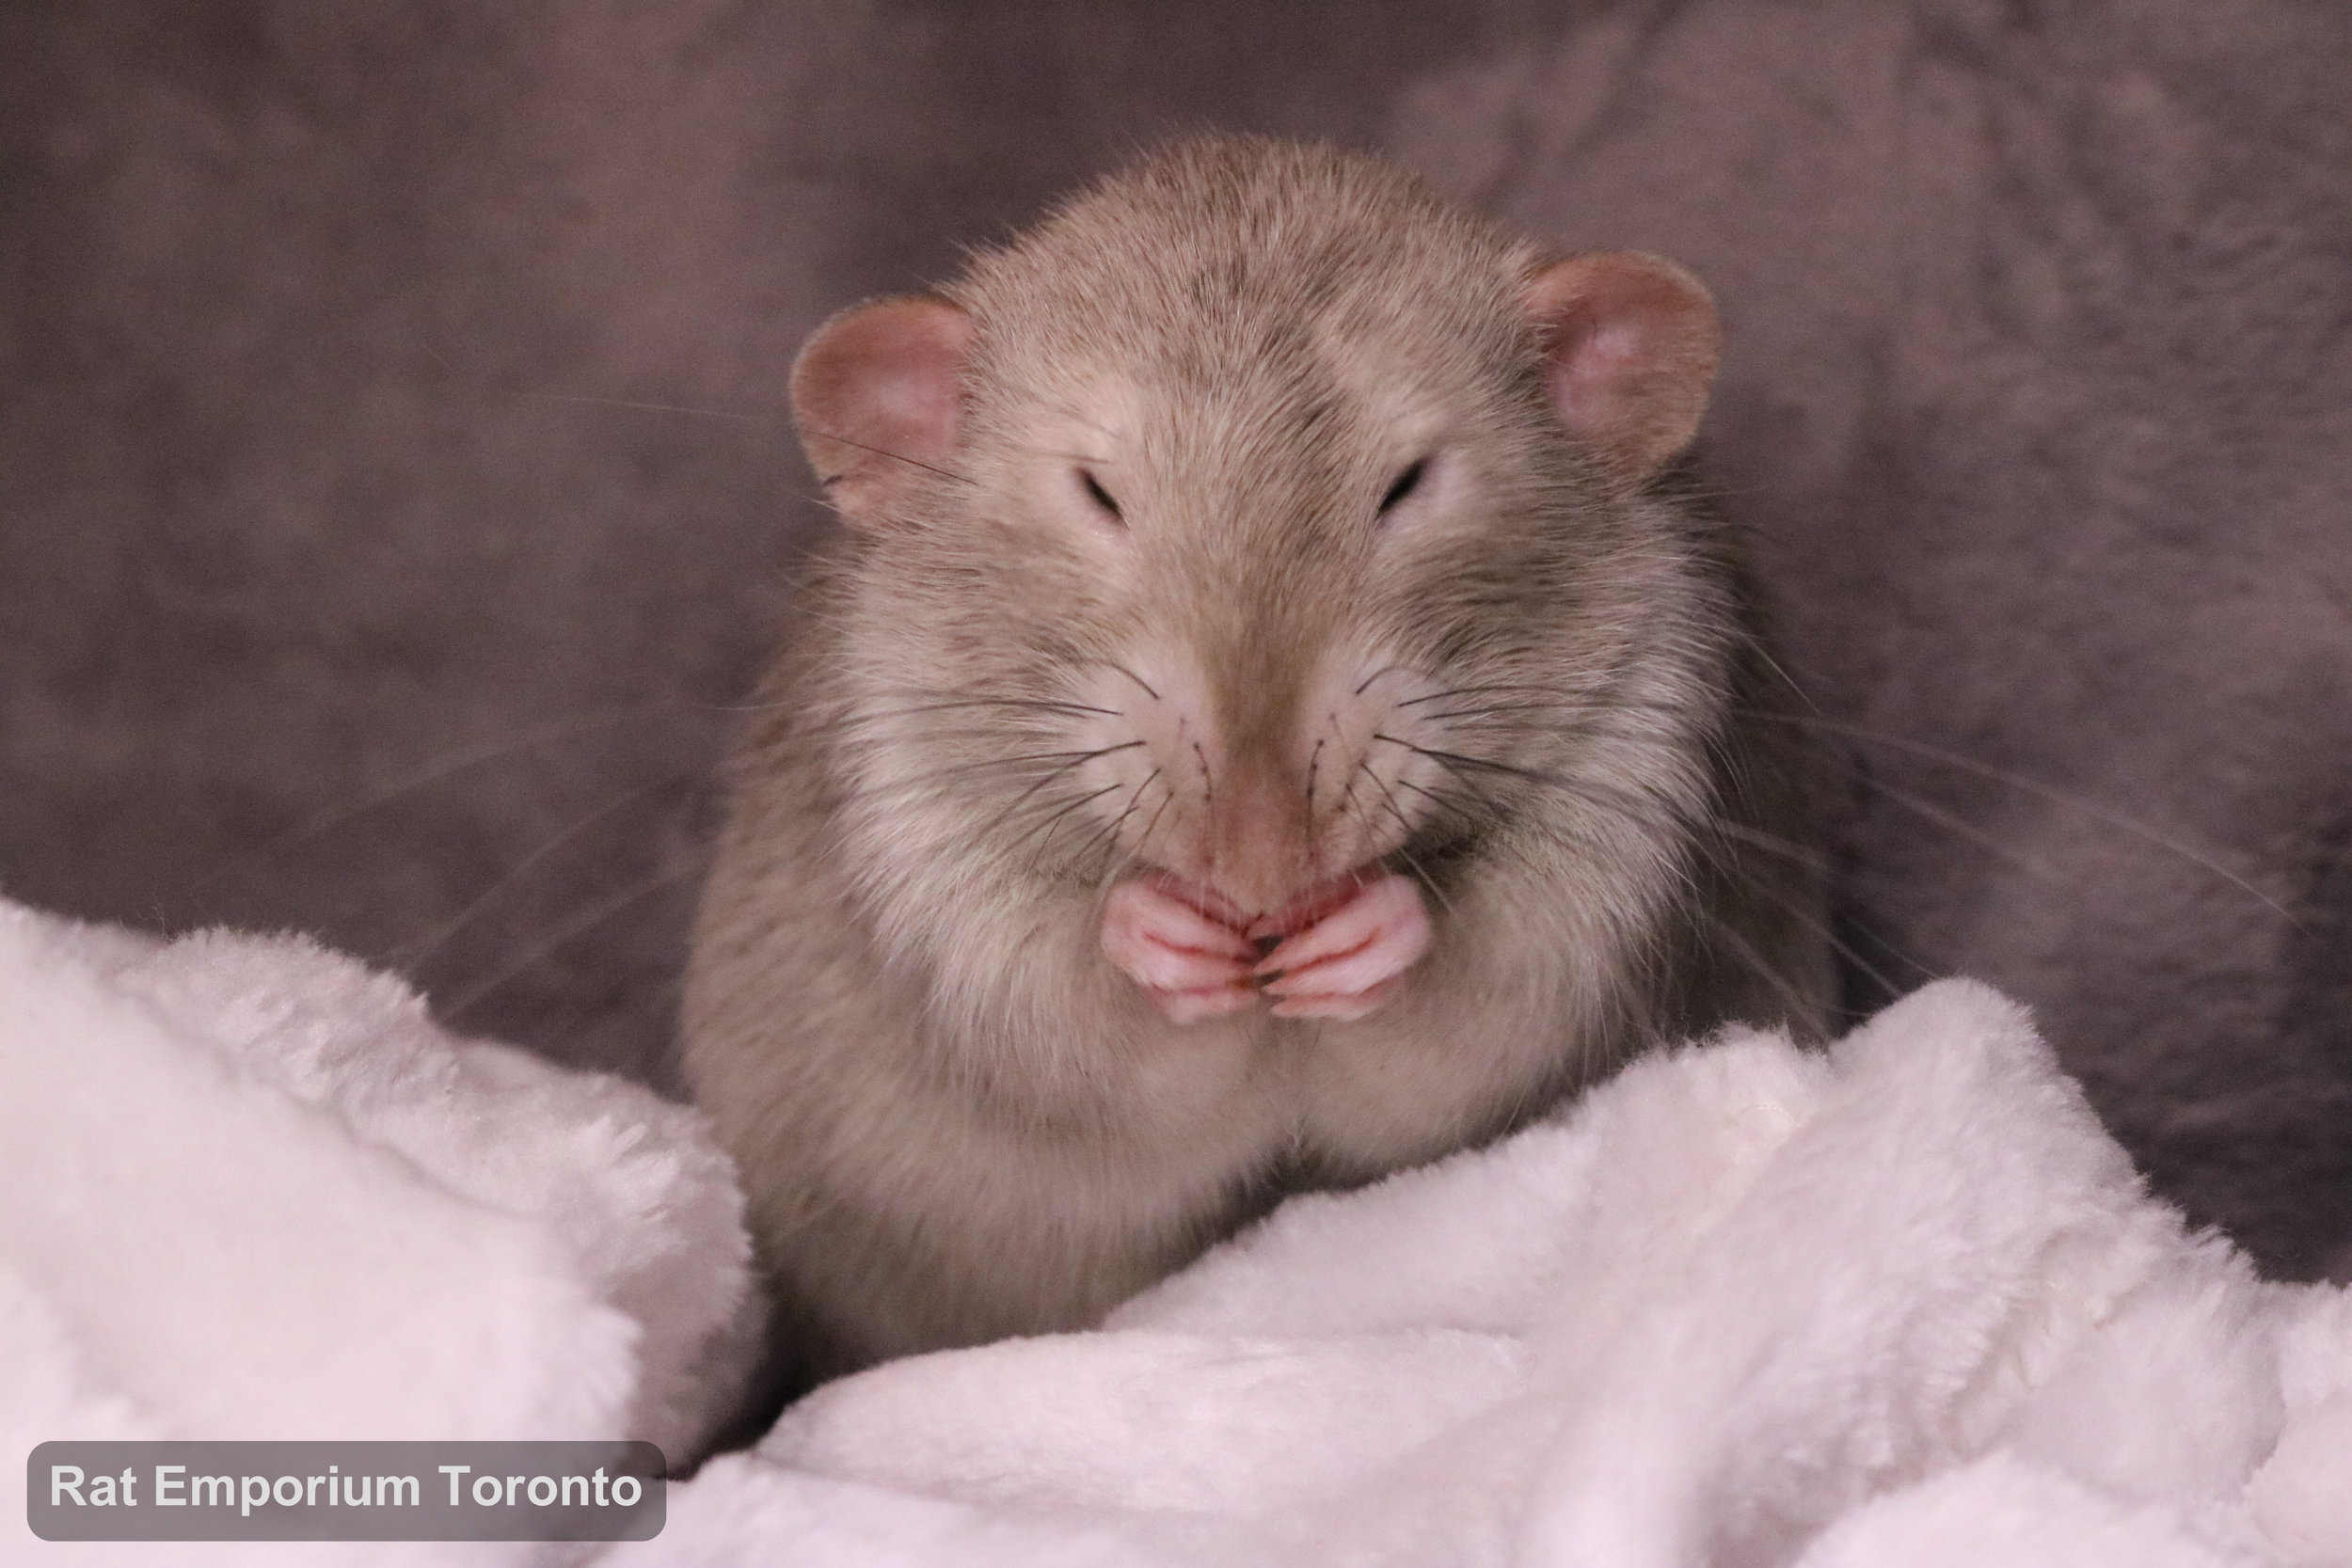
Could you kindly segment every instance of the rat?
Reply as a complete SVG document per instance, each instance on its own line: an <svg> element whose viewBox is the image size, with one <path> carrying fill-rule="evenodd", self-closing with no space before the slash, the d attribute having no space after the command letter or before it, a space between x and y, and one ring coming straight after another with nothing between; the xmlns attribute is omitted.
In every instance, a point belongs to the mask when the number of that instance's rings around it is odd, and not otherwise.
<svg viewBox="0 0 2352 1568"><path fill-rule="evenodd" d="M1097 182L934 292L864 302L826 322L800 353L790 388L803 446L842 523L821 546L732 768L732 798L692 940L681 1032L684 1074L740 1166L782 1349L804 1381L898 1354L1087 1325L1296 1189L1353 1184L1501 1136L1645 1047L1740 1020L1820 1034L1833 986L1804 766L1748 567L1687 459L1718 362L1718 317L1706 289L1673 262L1626 251L1550 259L1380 160L1311 145L1217 136L1172 145Z"/></svg>

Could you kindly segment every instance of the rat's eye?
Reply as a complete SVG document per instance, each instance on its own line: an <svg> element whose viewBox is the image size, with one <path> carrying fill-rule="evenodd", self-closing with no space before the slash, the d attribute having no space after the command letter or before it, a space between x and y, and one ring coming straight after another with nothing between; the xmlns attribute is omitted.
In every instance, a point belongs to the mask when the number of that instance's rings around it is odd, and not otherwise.
<svg viewBox="0 0 2352 1568"><path fill-rule="evenodd" d="M1384 516L1416 490L1424 475L1428 461L1424 458L1414 462L1402 471L1392 483L1379 503L1378 512Z"/></svg>
<svg viewBox="0 0 2352 1568"><path fill-rule="evenodd" d="M1077 475L1089 499L1111 519L1123 521L1123 515L1118 503L1091 472L1079 468Z"/></svg>

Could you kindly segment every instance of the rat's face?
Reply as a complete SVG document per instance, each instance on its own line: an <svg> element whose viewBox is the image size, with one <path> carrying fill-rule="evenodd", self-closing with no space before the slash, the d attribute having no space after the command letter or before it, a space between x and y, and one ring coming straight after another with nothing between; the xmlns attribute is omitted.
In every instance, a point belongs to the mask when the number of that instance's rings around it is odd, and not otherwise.
<svg viewBox="0 0 2352 1568"><path fill-rule="evenodd" d="M1113 263L1066 224L977 267L956 301L886 301L835 322L804 356L795 395L812 454L864 539L855 642L902 710L872 751L881 778L951 795L982 854L1010 874L1108 888L1103 948L1169 1015L1183 1020L1273 1000L1278 1013L1352 1018L1375 1006L1431 942L1429 904L1457 863L1579 787L1596 832L1627 807L1603 799L1597 756L1642 743L1642 657L1675 585L1651 517L1632 499L1656 464L1686 442L1698 409L1676 356L1711 371L1712 309L1681 274L1645 258L1583 258L1533 275L1510 253L1431 257L1453 231L1366 258L1343 245L1258 262L1196 235L1163 256Z"/></svg>
<svg viewBox="0 0 2352 1568"><path fill-rule="evenodd" d="M983 346L975 368L989 394L962 454L977 526L993 534L1002 592L993 597L1014 646L1057 648L1053 681L1074 710L1063 716L1073 785L1092 802L1081 814L1125 860L1197 889L1201 903L1266 917L1396 853L1461 835L1467 817L1445 811L1449 692L1494 681L1511 647L1550 646L1573 621L1558 594L1594 541L1542 523L1546 511L1601 512L1599 495L1547 423L1528 366L1486 362L1421 321L1272 320L1230 308L1210 331L1152 335L1145 324Z"/></svg>

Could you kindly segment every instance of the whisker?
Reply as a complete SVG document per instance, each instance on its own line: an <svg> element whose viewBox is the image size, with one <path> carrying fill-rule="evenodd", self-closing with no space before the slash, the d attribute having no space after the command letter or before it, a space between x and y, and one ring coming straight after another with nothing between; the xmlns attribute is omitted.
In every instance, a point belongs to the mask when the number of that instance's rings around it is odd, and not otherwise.
<svg viewBox="0 0 2352 1568"><path fill-rule="evenodd" d="M1890 998L1901 994L1901 990L1836 932L1834 922L1820 916L1769 879L1746 875L1724 857L1719 848L1703 836L1693 839L1693 846L1718 873L1736 884L1744 894L1763 894L1785 914L1821 939L1834 955L1847 961L1881 989L1882 993ZM1741 838L1758 847L1778 851L1787 844L1772 835L1749 832L1729 822L1714 824L1721 836ZM1922 979L1933 976L1934 971L1912 956L1875 937L1889 955L1909 965ZM1786 846L1792 858L1820 869L1820 858L1801 847Z"/></svg>
<svg viewBox="0 0 2352 1568"><path fill-rule="evenodd" d="M1872 785L1883 797L1964 840L2047 882L2061 883L2067 879L2050 864L2001 842L1963 817L1917 795L1876 780Z"/></svg>
<svg viewBox="0 0 2352 1568"><path fill-rule="evenodd" d="M1054 761L1057 766L1043 771L1007 809L1016 809L1022 800L1048 782L1102 756L1141 746L1141 740L1088 751L1030 753L1014 757L980 759L932 769L915 775L853 790L846 798L850 800L867 802L911 796L948 779L1001 772L1018 772L1032 763Z"/></svg>
<svg viewBox="0 0 2352 1568"><path fill-rule="evenodd" d="M1114 835L1137 808L1142 792L1154 781L1160 777L1160 770L1155 769L1137 785L1127 805L1117 816L1077 847L1073 855L1073 859L1083 859L1105 835Z"/></svg>
<svg viewBox="0 0 2352 1568"><path fill-rule="evenodd" d="M691 863L676 863L588 906L557 927L551 935L464 992L454 1000L435 1009L443 1023L452 1025L538 963L638 901L675 883L694 869Z"/></svg>
<svg viewBox="0 0 2352 1568"><path fill-rule="evenodd" d="M2296 916L2260 888L2200 850L2145 824L2030 777L1921 741L1821 717L1740 707L1739 717L1810 729L1854 742L1886 747L2019 790L2141 840L2209 873L2299 929ZM1879 778L1866 777L1867 786L1896 803L2045 879L2063 880L2054 868L1995 841L1960 816L1921 797L1901 792ZM1597 781L1568 781L1523 768L1514 775L1534 783L1592 792ZM1509 773L1512 766L1454 752L1446 754L1459 767ZM1566 703L1514 705L1533 713L1550 708L1566 713L1588 705ZM1455 688L1456 696L1486 690L1522 689L1524 683L1494 683L1487 687ZM1754 831L1719 823L1719 830L1737 834ZM1778 851L1796 856L1802 849L1784 842ZM1375 737L1409 747L1410 743L1383 733ZM1612 717L1640 710L1618 706ZM1445 761L1432 749L1422 749L1435 760ZM1618 732L1617 738L1639 738Z"/></svg>
<svg viewBox="0 0 2352 1568"><path fill-rule="evenodd" d="M952 700L933 702L906 706L877 709L853 708L827 723L875 722L924 713L967 708L994 709L1074 715L1121 717L1119 711L1066 701L993 697L961 697ZM722 711L762 712L793 705L787 701L731 705Z"/></svg>
<svg viewBox="0 0 2352 1568"><path fill-rule="evenodd" d="M1590 804L1606 804L1627 819L1658 825L1689 823L1680 806L1666 797L1626 788L1597 779L1574 777L1417 745L1378 733L1373 738L1390 741L1438 763L1468 784L1470 770L1504 775L1577 796ZM1629 802L1649 809L1637 812Z"/></svg>
<svg viewBox="0 0 2352 1568"><path fill-rule="evenodd" d="M1106 667L1133 681L1155 701L1160 700L1161 694L1139 675L1122 664L1111 661Z"/></svg>
<svg viewBox="0 0 2352 1568"><path fill-rule="evenodd" d="M1429 800L1440 809L1451 812L1459 816L1474 831L1486 827L1486 822L1458 804L1408 780L1399 779L1394 781L1396 787L1408 790Z"/></svg>
<svg viewBox="0 0 2352 1568"><path fill-rule="evenodd" d="M1472 769L1539 781L1545 777L1540 773L1519 766L1422 746L1384 733L1375 732L1371 738L1399 746L1448 768Z"/></svg>
<svg viewBox="0 0 2352 1568"><path fill-rule="evenodd" d="M692 775L673 772L641 784L581 816L547 840L501 875L446 922L431 931L390 949L384 956L385 963L412 971L431 958L501 892L518 881L526 874L592 827L659 790L688 781Z"/></svg>
<svg viewBox="0 0 2352 1568"><path fill-rule="evenodd" d="M774 415L754 415L655 402L599 396L531 391L511 394L528 400L571 404L609 407L705 418L755 425L772 425L778 422Z"/></svg>
<svg viewBox="0 0 2352 1568"><path fill-rule="evenodd" d="M1161 817L1177 798L1173 789L1164 784L1162 803L1148 821L1138 839L1136 849L1131 860L1141 858L1143 850L1148 847Z"/></svg>
<svg viewBox="0 0 2352 1568"><path fill-rule="evenodd" d="M1822 713L1810 692L1783 663L1769 644L1755 637L1745 639L1745 651L1760 661L1767 671L1776 677L1783 688L1817 716Z"/></svg>
<svg viewBox="0 0 2352 1568"><path fill-rule="evenodd" d="M1557 698L1560 694L1556 686L1538 683L1488 683L1458 687L1399 701L1395 705L1404 707L1486 692L1534 692Z"/></svg>
<svg viewBox="0 0 2352 1568"><path fill-rule="evenodd" d="M1477 719L1514 714L1575 712L1579 710L1565 703L1502 705L1433 712L1420 716L1432 721ZM1614 717L1626 711L1621 707L1588 705L1585 710ZM1669 705L1661 705L1661 711L1673 711Z"/></svg>
<svg viewBox="0 0 2352 1568"><path fill-rule="evenodd" d="M1438 903L1442 911L1451 919L1454 911L1452 904L1428 870L1408 849L1414 826L1397 805L1392 791L1377 772L1359 761L1359 768L1381 790L1386 807L1404 831L1406 836L1394 852L1413 873L1416 879ZM1351 790L1348 800L1353 800L1351 779Z"/></svg>
<svg viewBox="0 0 2352 1568"><path fill-rule="evenodd" d="M1701 823L1708 833L1737 840L1751 847L1780 857L1817 872L1827 872L1830 858L1815 847L1725 818L1718 818Z"/></svg>
<svg viewBox="0 0 2352 1568"><path fill-rule="evenodd" d="M971 484L977 483L966 475L909 457L901 453L850 438L832 432L811 431L812 435L919 468L961 483ZM827 485L840 476L822 476Z"/></svg>
<svg viewBox="0 0 2352 1568"><path fill-rule="evenodd" d="M1030 838L1049 832L1059 820L1094 800L1123 787L1116 783L1085 796L1079 797L1062 805L1027 831L1007 847L1009 852L1026 844Z"/></svg>
<svg viewBox="0 0 2352 1568"><path fill-rule="evenodd" d="M448 752L355 801L317 813L244 849L191 882L191 891L200 892L244 870L265 856L344 826L371 811L478 766L505 758L555 739L565 738L661 711L656 705L634 705L595 717L552 721L516 735L509 735Z"/></svg>
<svg viewBox="0 0 2352 1568"><path fill-rule="evenodd" d="M1029 798L1056 779L1082 767L1087 758L1081 758L1065 766L1049 771L1039 778L987 822L974 836L981 840L1012 816ZM1115 783L1087 799L1093 799L1120 786Z"/></svg>
<svg viewBox="0 0 2352 1568"><path fill-rule="evenodd" d="M1813 1016L1814 1010L1808 1001L1788 978L1764 958L1737 928L1709 911L1702 910L1708 923L1735 956L1779 994L1792 1020L1804 1020Z"/></svg>
<svg viewBox="0 0 2352 1568"><path fill-rule="evenodd" d="M2073 811L2164 849L2202 869L2260 902L2297 930L2304 928L2295 915L2249 881L2206 856L2144 824L2114 813L2078 796L2024 775L1928 743L1832 720L1759 712L1755 717L1818 729L1851 740L1885 746L1993 782L1996 782ZM1872 787L1887 788L1875 780Z"/></svg>

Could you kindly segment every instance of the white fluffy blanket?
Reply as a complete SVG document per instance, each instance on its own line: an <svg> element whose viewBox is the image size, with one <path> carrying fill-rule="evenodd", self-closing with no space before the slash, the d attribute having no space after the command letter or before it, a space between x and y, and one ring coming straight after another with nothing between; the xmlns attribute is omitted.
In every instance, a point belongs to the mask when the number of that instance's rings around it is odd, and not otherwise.
<svg viewBox="0 0 2352 1568"><path fill-rule="evenodd" d="M1642 1060L1550 1125L1356 1194L1306 1197L1117 1313L1103 1329L907 1360L830 1386L795 1408L761 1446L673 1487L664 1534L641 1545L271 1547L270 1562L597 1560L616 1564L1508 1564L1568 1567L2352 1564L2352 1301L2340 1290L2260 1283L2236 1255L2151 1200L2017 1007L1980 987L1953 981L1917 992L1823 1056L1753 1033ZM405 988L298 941L207 934L167 944L0 909L0 1559L50 1560L24 1529L23 1455L38 1440L106 1436L639 1436L691 1447L743 1366L745 1253L736 1191L694 1117L631 1086L438 1034ZM237 1560L235 1547L82 1547L77 1561Z"/></svg>

